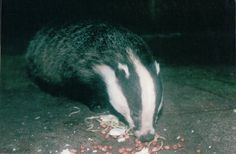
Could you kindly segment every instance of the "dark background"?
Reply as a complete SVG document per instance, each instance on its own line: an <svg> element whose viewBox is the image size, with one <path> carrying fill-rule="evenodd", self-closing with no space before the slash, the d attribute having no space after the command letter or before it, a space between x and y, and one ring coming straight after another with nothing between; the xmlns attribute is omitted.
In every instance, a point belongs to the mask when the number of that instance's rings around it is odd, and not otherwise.
<svg viewBox="0 0 236 154"><path fill-rule="evenodd" d="M207 64L211 65L220 64L235 64L234 35L234 7L235 5L233 0L180 0L176 1L168 0L3 0L2 5L2 54L21 54L25 53L29 41L35 32L49 23L60 24L75 22L79 22L83 20L102 20L121 25L128 28L132 31L141 35L149 44L158 58L168 63L193 64Z"/></svg>
<svg viewBox="0 0 236 154"><path fill-rule="evenodd" d="M84 20L102 20L121 25L140 35L145 39L152 49L161 66L161 73L164 89L164 108L156 126L156 132L167 139L162 142L171 147L179 142L178 137L184 138L183 148L176 151L172 150L165 150L159 153L172 154L191 154L195 153L210 154L236 154L236 83L234 25L235 8L234 0L2 0L2 24L1 45L2 49L0 75L0 153L12 154L59 153L65 148L79 150L82 145L91 149L96 145L112 145L114 153L118 153L118 149L125 148L135 148L134 137L130 135L130 141L119 143L113 138L106 139L99 132L95 133L88 132L88 125L85 118L98 116L86 106L79 101L75 101L64 97L55 97L42 90L30 80L26 70L24 55L28 44L36 31L51 23L56 25ZM69 88L67 93L72 92ZM62 93L59 90L54 92ZM97 125L95 120L93 124ZM130 89L135 89L135 86Z"/></svg>

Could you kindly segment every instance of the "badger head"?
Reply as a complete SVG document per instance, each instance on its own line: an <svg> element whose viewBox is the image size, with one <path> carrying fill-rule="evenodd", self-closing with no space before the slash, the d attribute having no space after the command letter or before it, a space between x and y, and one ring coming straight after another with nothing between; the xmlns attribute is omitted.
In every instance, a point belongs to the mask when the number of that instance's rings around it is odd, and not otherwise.
<svg viewBox="0 0 236 154"><path fill-rule="evenodd" d="M128 123L130 127L134 129L135 135L143 142L152 140L154 138L155 134L154 124L156 120L162 105L162 87L160 77L160 68L158 63L156 62L147 67L141 62L140 57L136 56L131 49L127 49L127 56L129 60L124 63L118 62L115 68L111 66L103 64L94 66L95 71L101 76L105 83L107 90L110 102L114 109L123 116Z"/></svg>

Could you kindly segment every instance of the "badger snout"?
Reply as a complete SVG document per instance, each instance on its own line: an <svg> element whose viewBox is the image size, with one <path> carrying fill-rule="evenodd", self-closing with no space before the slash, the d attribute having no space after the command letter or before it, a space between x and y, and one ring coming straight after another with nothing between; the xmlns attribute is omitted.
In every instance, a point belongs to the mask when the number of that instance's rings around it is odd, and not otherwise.
<svg viewBox="0 0 236 154"><path fill-rule="evenodd" d="M149 142L153 140L155 135L156 134L147 133L149 134L146 134L142 136L139 137L141 138L139 138L141 142Z"/></svg>
<svg viewBox="0 0 236 154"><path fill-rule="evenodd" d="M149 142L153 140L155 136L155 132L153 128L152 130L145 132L139 131L135 131L135 136L139 138L141 142Z"/></svg>

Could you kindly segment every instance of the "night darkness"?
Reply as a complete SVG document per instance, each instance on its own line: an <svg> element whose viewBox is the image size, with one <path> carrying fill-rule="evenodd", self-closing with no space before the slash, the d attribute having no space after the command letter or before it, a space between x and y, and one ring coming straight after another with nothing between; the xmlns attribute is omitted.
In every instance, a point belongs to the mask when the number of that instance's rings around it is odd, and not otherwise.
<svg viewBox="0 0 236 154"><path fill-rule="evenodd" d="M81 153L90 154L95 151L99 154L122 154L135 153L142 149L156 152L162 154L236 154L236 62L235 39L235 0L3 0L1 16L0 97L0 154L69 154L77 154ZM127 59L117 59L116 54L122 58L116 51L126 51L130 45L134 51L145 50L146 46L137 35L116 32L103 38L100 32L108 31L115 32L107 26L101 30L94 29L76 31L76 29L56 33L52 31L48 32L48 36L52 36L52 40L37 35L38 41L31 41L36 32L44 27L55 27L67 24L77 24L85 21L93 21L106 22L124 27L141 36L152 50L159 65L149 64L152 58L138 52L139 57L147 69L134 69L133 63L129 63ZM137 127L149 127L144 133L150 133L150 126L154 128L157 140L144 144L136 140L138 136L130 135L129 133L119 136L124 142L118 143L117 139L108 134L109 129L117 127L116 121L105 123L99 123L101 114L109 113L113 114L114 109L100 107L105 104L109 106L116 104L126 112L128 108ZM100 75L93 72L90 75L94 63L107 65L110 71ZM25 55L30 41L32 42L29 51L33 51L27 59ZM154 134L143 134L147 136L147 141L152 140ZM88 107L101 102L101 106L96 106L93 110ZM161 109L161 113L148 111L155 109ZM109 76L108 80L103 81L103 76ZM95 34L101 39L93 39ZM163 108L160 108L161 101L163 99ZM117 100L115 104L111 104L112 100ZM96 116L97 120L88 120ZM124 151L128 149L133 152ZM157 117L157 121L152 123ZM92 129L97 129L93 133ZM123 100L128 99L127 103Z"/></svg>
<svg viewBox="0 0 236 154"><path fill-rule="evenodd" d="M52 23L58 25L68 23L74 23L86 20L95 20L106 21L121 25L143 36L153 34L161 37L144 37L147 41L155 53L157 57L169 63L192 64L235 64L234 37L234 0L218 0L220 1L210 0L206 1L202 0L195 0L191 1L185 0L178 1L160 0L151 0L147 1L143 0L101 0L97 1L91 0L71 0L67 1L61 0L20 0L3 0L2 25L2 54L23 54L27 47L29 41L36 31L45 26Z"/></svg>

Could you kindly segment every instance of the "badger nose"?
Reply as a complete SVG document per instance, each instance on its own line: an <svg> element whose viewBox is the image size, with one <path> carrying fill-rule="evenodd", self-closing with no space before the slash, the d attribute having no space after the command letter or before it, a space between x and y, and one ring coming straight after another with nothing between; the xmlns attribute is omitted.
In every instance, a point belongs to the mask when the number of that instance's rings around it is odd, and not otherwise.
<svg viewBox="0 0 236 154"><path fill-rule="evenodd" d="M153 140L155 135L150 133L145 135L140 136L140 141L143 142L149 142Z"/></svg>

